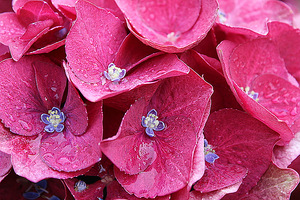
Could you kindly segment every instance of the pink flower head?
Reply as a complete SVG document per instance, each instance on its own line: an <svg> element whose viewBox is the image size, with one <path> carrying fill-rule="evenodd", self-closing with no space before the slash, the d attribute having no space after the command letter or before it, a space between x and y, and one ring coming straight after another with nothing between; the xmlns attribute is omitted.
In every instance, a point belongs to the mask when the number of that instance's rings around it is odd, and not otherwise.
<svg viewBox="0 0 300 200"><path fill-rule="evenodd" d="M41 166L36 165L32 168L39 167L43 170L48 166L58 171L73 172L86 168L92 165L101 158L100 145L102 138L102 103L90 104L86 108L79 95L72 84L68 83L66 95L66 99L63 98L66 88L67 81L63 69L55 65L47 58L40 56L32 56L30 57L25 57L16 62L11 59L4 60L0 65L1 76L0 87L0 91L5 94L0 96L0 116L5 126L9 128L14 134L8 137L9 133L2 135L4 142L3 149L12 154L13 165L17 173L20 174L27 170L33 170L29 168L25 170L33 159L32 155L36 155L35 161L38 161ZM42 176L51 177L52 174L42 173L36 177L36 173L27 173L28 179L33 180L39 179ZM17 145L24 142L24 147Z"/></svg>
<svg viewBox="0 0 300 200"><path fill-rule="evenodd" d="M194 187L194 189L203 193L206 193L221 189L236 184L241 181L243 181L238 192L239 195L244 194L254 186L267 169L271 161L273 148L278 139L278 134L270 129L259 121L243 112L231 109L223 109L211 114L204 128L204 135L206 139L204 142L204 152L206 164L206 169L202 178L198 181Z"/></svg>
<svg viewBox="0 0 300 200"><path fill-rule="evenodd" d="M132 33L144 43L162 51L173 53L182 52L198 44L206 35L212 26L215 20L218 6L216 0L184 0L162 1L158 0L154 1L122 0L116 0L117 4L125 15L128 27Z"/></svg>
<svg viewBox="0 0 300 200"><path fill-rule="evenodd" d="M68 63L65 67L69 78L87 99L94 102L106 98L131 90L141 85L154 83L158 80L164 78L188 73L189 69L186 65L179 60L176 55L160 55L163 53L155 53L156 50L144 45L131 34L127 35L126 30L122 22L111 13L92 4L84 1L78 1L76 5L77 14L77 18L67 38L66 45L66 50Z"/></svg>
<svg viewBox="0 0 300 200"><path fill-rule="evenodd" d="M253 116L261 121L274 130L280 133L281 137L281 142L286 143L294 137L290 127L298 117L298 101L300 93L297 82L287 71L284 61L279 54L278 48L269 38L258 38L238 45L235 44L229 41L223 41L218 47L218 52L222 63L225 76L230 87L239 102L244 109Z"/></svg>
<svg viewBox="0 0 300 200"><path fill-rule="evenodd" d="M14 2L14 8L15 12L8 12L0 14L0 43L1 43L9 47L13 59L17 61L26 53L31 54L47 53L63 45L65 37L69 28L69 22L64 20L46 1L38 0L40 1L23 1L19 0Z"/></svg>
<svg viewBox="0 0 300 200"><path fill-rule="evenodd" d="M115 175L120 184L130 193L132 193L138 197L153 198L157 196L163 196L174 192L186 186L190 177L192 166L193 156L197 141L207 117L207 108L209 108L212 91L212 87L192 71L187 75L169 78L164 80L153 95L150 101L146 101L142 99L137 100L126 113L122 121L118 132L116 136L105 140L101 143L102 151L115 165Z"/></svg>

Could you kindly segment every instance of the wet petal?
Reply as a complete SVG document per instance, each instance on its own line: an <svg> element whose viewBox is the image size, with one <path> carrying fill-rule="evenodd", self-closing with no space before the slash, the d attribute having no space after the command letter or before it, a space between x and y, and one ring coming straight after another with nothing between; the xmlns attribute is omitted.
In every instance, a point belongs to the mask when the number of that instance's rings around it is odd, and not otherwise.
<svg viewBox="0 0 300 200"><path fill-rule="evenodd" d="M40 147L39 151L44 163L45 163L55 170L69 172L81 170L91 166L100 160L101 156L100 145L102 138L103 129L102 124L103 117L102 112L102 101L94 104L90 103L87 106L89 121L88 127L84 133L80 135L74 135L67 126L62 133L47 134L43 136ZM66 126L68 120L71 116L67 116L65 124Z"/></svg>

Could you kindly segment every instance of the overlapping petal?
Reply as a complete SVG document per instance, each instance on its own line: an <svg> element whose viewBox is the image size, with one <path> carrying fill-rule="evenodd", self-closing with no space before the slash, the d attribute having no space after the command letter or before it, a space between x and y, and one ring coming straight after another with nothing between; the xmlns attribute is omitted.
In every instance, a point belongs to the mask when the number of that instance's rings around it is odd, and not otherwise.
<svg viewBox="0 0 300 200"><path fill-rule="evenodd" d="M132 33L144 43L160 50L171 53L182 52L198 44L206 35L213 24L216 17L217 3L215 0L193 0L185 1L181 0L171 1L142 1L132 0L128 1L120 0L116 0L117 4L125 15L127 20L127 24Z"/></svg>

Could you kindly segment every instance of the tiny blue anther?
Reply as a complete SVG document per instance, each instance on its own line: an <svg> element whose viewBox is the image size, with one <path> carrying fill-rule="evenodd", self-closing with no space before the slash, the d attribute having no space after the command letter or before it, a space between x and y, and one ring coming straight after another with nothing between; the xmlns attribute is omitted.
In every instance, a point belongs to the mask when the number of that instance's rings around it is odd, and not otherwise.
<svg viewBox="0 0 300 200"><path fill-rule="evenodd" d="M219 158L220 157L216 154L214 153L207 153L209 154L205 155L205 160L209 163L214 163L215 160Z"/></svg>
<svg viewBox="0 0 300 200"><path fill-rule="evenodd" d="M118 82L119 81L123 78L125 77L126 73L126 69L123 69L116 67L114 63L110 63L108 67L108 70L103 72L105 73L104 74L105 78L114 82Z"/></svg>
<svg viewBox="0 0 300 200"><path fill-rule="evenodd" d="M207 147L208 145L208 143L206 139L204 139L204 147Z"/></svg>
<svg viewBox="0 0 300 200"><path fill-rule="evenodd" d="M24 194L23 192L23 197L28 200L34 200L40 197L40 194L35 192L25 192Z"/></svg>
<svg viewBox="0 0 300 200"><path fill-rule="evenodd" d="M86 183L84 181L80 180L79 181L75 183L74 190L78 192L80 192L84 191L87 187Z"/></svg>
<svg viewBox="0 0 300 200"><path fill-rule="evenodd" d="M47 185L47 180L42 180L40 181L35 184L35 187L36 191L40 194L44 192L47 192L49 191L46 191Z"/></svg>
<svg viewBox="0 0 300 200"><path fill-rule="evenodd" d="M48 111L48 114L42 114L41 117L42 122L46 124L47 125L44 129L45 131L49 133L53 133L54 131L59 132L63 131L64 127L64 125L62 124L65 120L65 116L63 112L61 112L59 108L55 107L52 108L52 109Z"/></svg>
<svg viewBox="0 0 300 200"><path fill-rule="evenodd" d="M207 140L205 138L204 141L204 151L205 161L209 163L214 163L216 159L220 158L219 157L215 152L215 150L211 147L213 146L209 145Z"/></svg>
<svg viewBox="0 0 300 200"><path fill-rule="evenodd" d="M52 200L61 200L56 196L54 195L49 198L47 199Z"/></svg>
<svg viewBox="0 0 300 200"><path fill-rule="evenodd" d="M157 120L158 116L157 117L157 112L154 108L147 113L147 117L143 116L142 117L142 123L141 121L142 126L146 128L145 132L149 137L153 137L155 136L154 131L161 131L165 128L165 124L161 121Z"/></svg>

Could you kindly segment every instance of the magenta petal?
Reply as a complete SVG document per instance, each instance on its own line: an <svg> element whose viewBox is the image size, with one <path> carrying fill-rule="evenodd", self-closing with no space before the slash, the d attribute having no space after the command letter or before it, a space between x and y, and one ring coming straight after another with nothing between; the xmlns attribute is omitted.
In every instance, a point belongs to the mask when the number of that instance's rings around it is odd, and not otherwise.
<svg viewBox="0 0 300 200"><path fill-rule="evenodd" d="M287 70L294 76L298 71L299 74L300 59L298 55L300 54L300 45L298 45L300 42L300 31L299 29L295 29L291 26L287 24L278 22L270 22L272 23L268 23L268 27L269 31L268 35L274 42L278 47L280 52L280 56L284 59ZM298 79L298 83L300 81L300 77L299 76L294 78Z"/></svg>
<svg viewBox="0 0 300 200"><path fill-rule="evenodd" d="M290 7L284 3L280 1L268 0L254 0L250 1L246 0L229 0L231 1L225 0L219 0L220 10L219 19L218 21L229 26L237 27L241 27L249 29L261 34L267 34L267 22L272 21L278 21L286 23L292 25L293 19L293 13Z"/></svg>
<svg viewBox="0 0 300 200"><path fill-rule="evenodd" d="M22 59L18 62L14 62L12 59L8 59L0 63L1 78L0 79L0 90L2 94L0 97L0 117L7 128L8 126L12 132L22 135L29 136L36 135L43 131L44 126L40 118L42 113L46 113L47 109L44 105L38 90L45 92L43 88L38 88L35 76L35 72L32 65L37 62L41 62L45 64L39 66L41 71L46 71L49 67L53 67L49 59L39 56L27 57ZM44 87L45 85L40 86Z"/></svg>
<svg viewBox="0 0 300 200"><path fill-rule="evenodd" d="M206 82L197 74L192 70L191 70L189 74L182 76L175 77L167 79L160 85L154 94L151 100L149 105L149 109L155 108L160 117L166 117L178 115L182 115L187 117L191 120L195 127L196 133L200 133L203 127L201 123L206 123L201 120L207 121L204 118L207 107L210 103L210 98L213 91L211 86Z"/></svg>
<svg viewBox="0 0 300 200"><path fill-rule="evenodd" d="M88 108L87 108L89 116L89 125L85 133L79 136L73 135L67 128L61 133L56 133L44 135L41 142L40 150L40 154L44 162L50 167L59 171L64 171L68 172L77 171L88 167L98 162L101 158L100 141L101 143L103 130L102 123L102 102L93 104L89 104Z"/></svg>
<svg viewBox="0 0 300 200"><path fill-rule="evenodd" d="M167 55L163 55L157 56L146 61L137 66L126 76L119 82L116 83L109 81L104 77L101 78L103 82L95 83L96 84L83 82L76 76L77 75L70 70L73 70L66 65L66 70L71 80L75 85L88 100L93 101L98 101L102 99L114 96L121 93L126 92L143 85L148 84L154 83L158 80L164 78L186 74L189 72L189 68L182 62L178 59L176 55L169 54Z"/></svg>
<svg viewBox="0 0 300 200"><path fill-rule="evenodd" d="M279 51L275 44L268 39L256 39L240 45L234 49L229 58L229 63L228 69L231 77L240 87L244 87L250 86L252 81L258 76L262 74L273 74L281 77L288 80L288 74L284 61L280 56Z"/></svg>
<svg viewBox="0 0 300 200"><path fill-rule="evenodd" d="M57 66L57 65L50 63L48 59L47 61L46 59L44 60L38 60L32 63L33 66L35 71L35 77L37 88L44 106L49 110L51 110L53 106L54 107L60 107L63 96L66 86L66 77L64 72L62 68Z"/></svg>
<svg viewBox="0 0 300 200"><path fill-rule="evenodd" d="M33 39L37 35L45 29L49 30L49 27L53 25L53 20L43 20L45 21L40 21L33 23L32 23L27 26L26 31L22 37L20 38L23 40L29 40Z"/></svg>
<svg viewBox="0 0 300 200"><path fill-rule="evenodd" d="M289 82L281 78L274 75L266 74L267 75L262 75L258 77L253 81L251 89L259 94L259 98L258 102L274 114L279 119L287 123L291 127L294 123L297 118L299 118L300 105L298 103L300 100L300 89Z"/></svg>
<svg viewBox="0 0 300 200"><path fill-rule="evenodd" d="M169 194L174 192L186 186L189 179L192 161L192 156L196 143L196 133L189 119L182 116L175 116L167 118L162 118L167 126L163 131L155 132L156 136L151 140L144 132L141 134L136 133L136 140L138 143L133 144L128 149L134 150L134 147L138 147L136 154L145 155L143 156L151 155L150 152L154 153L152 164L138 174L132 175L127 174L124 172L119 171L119 169L115 168L115 175L117 179L124 188L131 193L133 193L138 197L152 198ZM131 158L135 155L127 155ZM114 145L112 140L110 145ZM111 153L106 151L106 155ZM137 162L142 163L142 161L137 160ZM144 137L144 140L139 139ZM123 149L127 147L124 145Z"/></svg>
<svg viewBox="0 0 300 200"><path fill-rule="evenodd" d="M0 167L0 182L4 179L9 172L12 167L11 160L11 155L0 151L0 164L1 162Z"/></svg>
<svg viewBox="0 0 300 200"><path fill-rule="evenodd" d="M53 20L54 24L54 25L58 25L62 24L62 20L60 16L52 10L52 8L44 1L28 1L16 12L20 21L25 27L32 23L40 21L49 20L49 19Z"/></svg>
<svg viewBox="0 0 300 200"><path fill-rule="evenodd" d="M292 169L286 168L288 169L282 169L278 168L275 164L271 163L268 169L262 177L256 186L252 188L252 190L248 193L244 199L246 200L267 199L290 199L291 192L293 191L299 182L299 174L295 171Z"/></svg>
<svg viewBox="0 0 300 200"><path fill-rule="evenodd" d="M66 120L65 124L67 129L74 135L83 135L86 130L88 126L88 114L85 106L78 93L75 88L71 82L69 82L67 99L65 103L64 107L61 112L64 112L66 116Z"/></svg>
<svg viewBox="0 0 300 200"><path fill-rule="evenodd" d="M160 53L156 54L154 53L159 51L150 47L144 44L140 41L132 34L128 34L124 40L123 41L116 55L116 57L114 63L117 66L122 66L122 68L124 68L128 71L135 66L145 60L152 56L156 56Z"/></svg>
<svg viewBox="0 0 300 200"><path fill-rule="evenodd" d="M253 116L261 121L274 130L281 134L281 144L286 143L294 137L292 132L285 122L279 121L277 117L261 105L248 96L240 87L246 87L251 85L251 81L255 79L255 77L262 74L265 72L276 75L276 73L280 74L287 79L288 75L284 66L282 66L282 60L281 62L279 56L276 52L265 52L266 55L272 55L269 60L264 60L262 66L257 66L253 67L258 70L258 75L251 69L251 65L246 64L245 60L242 62L242 57L247 60L251 60L255 63L260 63L244 52L239 58L239 55L231 56L232 51L236 46L235 44L229 41L223 41L218 47L218 54L220 58L226 80L238 101L243 108L249 113ZM251 50L250 46L250 42L245 44L255 58L256 53L252 51L256 48L259 52L260 47L254 45ZM233 63L243 66L246 70L245 72L240 68L233 66L229 64L230 60ZM272 46L274 45L265 39L260 39L255 42L257 43L266 42ZM230 73L234 73L236 79L243 85L238 85L232 77ZM236 54L239 51L243 52L243 45L240 45L238 50L235 51ZM273 69L271 64L273 59L278 60L280 63L274 63ZM232 72L231 67L232 67L241 73ZM265 58L262 55L260 58L261 59ZM237 58L236 61L233 57ZM263 64L267 62L267 65ZM266 69L263 67L266 66Z"/></svg>
<svg viewBox="0 0 300 200"><path fill-rule="evenodd" d="M116 136L112 138L106 140L101 143L101 148L103 152L120 170L124 171L129 174L136 174L144 170L153 163L157 156L155 143L148 137L145 137L145 131L139 122L142 118L145 113L145 107L147 106L147 102L143 100L140 100L133 104L130 108L126 113L120 126L120 128ZM133 157L138 159L130 159ZM120 151L121 148L124 151Z"/></svg>
<svg viewBox="0 0 300 200"><path fill-rule="evenodd" d="M213 24L216 16L217 6L217 2L214 0L194 0L184 1L180 0L163 2L157 1L144 1L132 0L128 1L122 0L117 0L116 2L126 17L128 26L132 33L144 43L158 49L171 53L182 52L198 44L205 36Z"/></svg>
<svg viewBox="0 0 300 200"><path fill-rule="evenodd" d="M219 164L218 162L211 164L206 162L208 166L202 178L194 185L194 189L202 193L206 193L222 189L229 186L233 185L242 181L247 175L248 170L244 167L239 165L233 164Z"/></svg>
<svg viewBox="0 0 300 200"><path fill-rule="evenodd" d="M80 1L76 4L77 14L77 19L70 31L66 41L66 49L67 59L70 65L70 68L77 78L86 83L97 83L101 84L101 79L103 75L103 71L107 70L108 65L114 61L115 55L126 35L126 31L122 22L111 13L104 9L99 8L92 4L84 1Z"/></svg>
<svg viewBox="0 0 300 200"><path fill-rule="evenodd" d="M69 178L81 175L90 169L87 169L76 172L69 173L56 171L52 169L43 162L38 152L40 144L41 136L37 137L28 137L20 136L16 135L4 130L1 125L1 135L0 139L1 149L11 153L12 160L12 164L15 172L19 175L24 177L33 182L37 182L46 178L52 177L53 178Z"/></svg>
<svg viewBox="0 0 300 200"><path fill-rule="evenodd" d="M270 129L262 123L249 115L243 112L231 109L224 109L211 114L204 129L204 133L208 143L212 146L219 158L213 163L217 166L207 163L206 164L209 168L205 173L209 174L209 170L213 170L214 174L223 177L226 172L218 170L218 166L230 167L232 164L241 166L247 169L248 172L238 192L238 195L244 194L250 190L258 182L260 178L268 168L271 162L273 148L278 139L279 139L278 134ZM202 179L200 179L198 187L202 187L201 183L208 182L210 177L204 175ZM227 183L226 179L219 179L223 181L218 183ZM241 199L240 197L235 199ZM231 183L230 185L235 183Z"/></svg>

